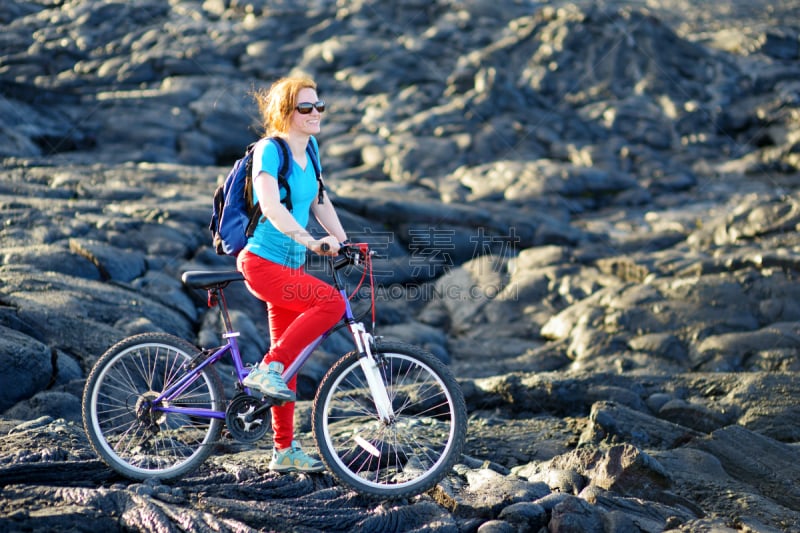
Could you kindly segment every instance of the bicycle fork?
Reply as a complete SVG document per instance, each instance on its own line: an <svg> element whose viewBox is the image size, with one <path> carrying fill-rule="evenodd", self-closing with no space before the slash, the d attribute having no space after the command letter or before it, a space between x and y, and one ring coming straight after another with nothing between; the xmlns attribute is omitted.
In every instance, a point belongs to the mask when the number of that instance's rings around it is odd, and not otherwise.
<svg viewBox="0 0 800 533"><path fill-rule="evenodd" d="M372 335L367 332L363 324L352 322L349 327L357 346L360 364L365 375L379 417L384 424L388 425L394 421L395 415L392 405L380 368L372 351L374 344Z"/></svg>

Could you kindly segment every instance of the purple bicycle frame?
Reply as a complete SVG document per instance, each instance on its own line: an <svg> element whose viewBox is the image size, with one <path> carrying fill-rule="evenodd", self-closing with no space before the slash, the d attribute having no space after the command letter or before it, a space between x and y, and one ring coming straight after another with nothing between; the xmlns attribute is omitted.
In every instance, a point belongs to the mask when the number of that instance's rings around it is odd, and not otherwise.
<svg viewBox="0 0 800 533"><path fill-rule="evenodd" d="M225 420L226 412L212 409L171 406L169 402L182 394L197 380L204 369L220 360L226 353L230 352L238 380L240 383L249 372L243 364L236 337L238 336L238 332L225 332L227 342L196 367L188 372L175 383L171 385L156 398L152 401L153 409L160 412L173 413L204 418ZM282 375L287 382L296 374L318 346L330 335L332 329L317 338L304 348L290 366L285 369ZM351 323L354 319L350 303L345 290L343 288L340 292L345 302L345 313L343 318L346 323ZM249 390L245 387L245 391L249 394ZM166 405L158 405L166 401Z"/></svg>

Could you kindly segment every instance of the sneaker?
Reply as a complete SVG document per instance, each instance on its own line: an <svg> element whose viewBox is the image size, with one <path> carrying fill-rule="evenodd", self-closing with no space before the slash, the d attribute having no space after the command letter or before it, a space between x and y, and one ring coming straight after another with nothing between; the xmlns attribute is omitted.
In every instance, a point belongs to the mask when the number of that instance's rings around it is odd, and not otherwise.
<svg viewBox="0 0 800 533"><path fill-rule="evenodd" d="M303 472L321 472L325 470L324 464L319 460L305 453L301 448L297 441L292 441L291 447L284 450L280 450L274 449L272 458L269 464L269 470L279 472L292 472L296 471Z"/></svg>
<svg viewBox="0 0 800 533"><path fill-rule="evenodd" d="M283 371L284 367L282 363L274 361L266 365L263 361L256 367L251 369L250 373L246 376L242 382L244 386L258 391L269 398L284 402L292 402L296 400L296 394L288 388L281 375Z"/></svg>

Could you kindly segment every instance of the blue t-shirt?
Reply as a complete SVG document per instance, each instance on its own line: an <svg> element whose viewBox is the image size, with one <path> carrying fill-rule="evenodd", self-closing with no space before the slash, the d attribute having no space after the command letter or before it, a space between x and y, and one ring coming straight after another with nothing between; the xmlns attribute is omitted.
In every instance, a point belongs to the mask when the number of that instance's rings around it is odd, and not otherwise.
<svg viewBox="0 0 800 533"><path fill-rule="evenodd" d="M245 249L258 256L276 263L299 269L305 262L307 251L305 247L280 231L267 219L258 224ZM304 170L291 156L287 179L290 189L293 208L292 215L301 227L305 228L308 224L311 204L317 199L318 187L314 166L309 156ZM277 181L280 162L279 149L275 142L265 138L257 142L254 150L252 176L257 176L259 172L264 171ZM281 200L285 197L286 191L280 187ZM257 193L254 193L254 201L258 201ZM311 142L316 144L316 140L312 137Z"/></svg>

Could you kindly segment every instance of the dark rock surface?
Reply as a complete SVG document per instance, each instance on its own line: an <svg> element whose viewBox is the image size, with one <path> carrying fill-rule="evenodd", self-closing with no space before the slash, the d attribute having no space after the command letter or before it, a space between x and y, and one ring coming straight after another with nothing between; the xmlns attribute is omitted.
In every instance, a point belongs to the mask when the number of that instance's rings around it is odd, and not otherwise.
<svg viewBox="0 0 800 533"><path fill-rule="evenodd" d="M800 407L800 293L796 281L800 268L800 10L794 1L690 2L377 1L177 0L10 0L0 4L0 361L0 531L546 531L800 531ZM257 113L248 93L292 71L316 77L329 108L320 138L328 185L351 237L371 242L390 256L375 272L381 282L377 333L422 345L450 364L463 386L471 416L464 459L437 488L408 502L372 502L342 489L330 475L277 475L268 471L270 440L247 446L227 440L196 474L170 484L121 480L95 458L80 424L80 393L92 363L116 340L141 331L166 331L205 346L218 343L218 318L204 307L204 295L183 288L179 275L186 269L229 267L232 260L214 255L206 232L212 191L230 163L256 135ZM229 290L247 361L257 361L268 345L262 308L241 286ZM320 374L349 345L334 335L309 367L300 396L307 401ZM309 402L302 401L296 417L301 438L310 446Z"/></svg>

